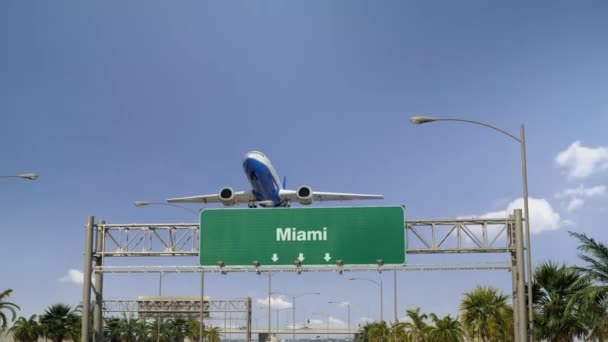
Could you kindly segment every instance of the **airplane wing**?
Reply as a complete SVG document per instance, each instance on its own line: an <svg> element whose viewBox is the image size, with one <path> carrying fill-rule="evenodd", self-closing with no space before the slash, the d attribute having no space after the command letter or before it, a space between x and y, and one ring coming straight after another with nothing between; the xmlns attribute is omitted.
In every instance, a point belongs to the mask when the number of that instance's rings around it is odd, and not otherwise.
<svg viewBox="0 0 608 342"><path fill-rule="evenodd" d="M326 192L311 191L312 201L333 201L356 200L381 199L385 198L383 195L365 194L342 193ZM282 189L279 194L282 200L294 201L298 201L298 196L296 190L290 190Z"/></svg>
<svg viewBox="0 0 608 342"><path fill-rule="evenodd" d="M219 193L214 194L184 197L167 199L166 201L169 203L205 203L203 204L212 203L223 203ZM246 203L257 200L251 191L237 191L233 193L234 197L231 204Z"/></svg>
<svg viewBox="0 0 608 342"><path fill-rule="evenodd" d="M333 201L354 200L377 199L384 199L384 195L364 194L341 193L323 192L318 192L314 191L313 194L313 200L318 201Z"/></svg>

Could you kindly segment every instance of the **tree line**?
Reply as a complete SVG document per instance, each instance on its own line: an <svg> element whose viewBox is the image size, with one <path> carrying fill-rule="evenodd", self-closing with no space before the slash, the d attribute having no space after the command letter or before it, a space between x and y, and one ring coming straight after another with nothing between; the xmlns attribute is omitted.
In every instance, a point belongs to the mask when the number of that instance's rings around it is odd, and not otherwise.
<svg viewBox="0 0 608 342"><path fill-rule="evenodd" d="M534 334L537 340L560 342L572 341L576 338L601 342L608 339L608 246L584 234L569 232L579 243L578 250L583 266L563 265L550 261L537 265L533 271L533 306ZM423 314L420 308L406 310L407 321L388 324L384 322L370 322L359 328L358 342L458 342L462 341L501 342L513 341L513 312L509 296L492 287L479 286L463 295L459 308L459 315L455 317L448 316L440 317L433 313ZM25 342L37 341L40 336L58 342L68 339L75 341L80 339L81 316L79 307L73 308L63 304L52 305L39 316L34 315L27 319L23 317L16 318L19 306L6 300L13 291L9 289L0 293L0 331L8 330L16 341ZM159 339L166 342L179 341L186 337L199 340L200 323L195 320L171 319L163 321L159 326L149 320L124 317L123 318L106 318L104 331L107 341L117 342L152 341ZM204 337L206 341L216 342L220 341L220 330L216 327L205 326ZM8 329L9 322L15 323Z"/></svg>
<svg viewBox="0 0 608 342"><path fill-rule="evenodd" d="M608 341L608 246L584 234L570 232L570 235L579 241L579 257L583 262L584 266L563 265L550 261L542 263L534 268L532 285L534 334L536 340L559 342L572 341L576 338L588 341ZM454 318L449 315L441 318L434 314L422 314L420 308L405 311L409 321L388 324L384 322L371 322L364 325L358 332L358 342L458 342L462 341L507 342L514 341L513 310L509 300L509 296L492 287L479 286L463 295L459 309L459 316Z"/></svg>
<svg viewBox="0 0 608 342"><path fill-rule="evenodd" d="M22 316L15 320L19 306L5 300L13 291L9 289L0 293L0 332L5 331L12 335L13 339L18 342L35 342L42 338L56 342L61 342L65 340L80 341L81 337L81 328L82 318L79 306L74 308L64 304L53 304L40 315L33 315L28 319ZM122 318L113 317L105 318L104 331L105 340L111 342L150 342L154 341L169 342L182 342L186 336L192 341L198 341L200 336L200 324L197 320L169 319L163 320L159 323L153 319L137 319L126 316ZM206 325L203 331L204 340L208 342L220 342L220 328ZM13 321L12 327L8 328L8 321ZM11 313L12 319L9 320L7 313Z"/></svg>

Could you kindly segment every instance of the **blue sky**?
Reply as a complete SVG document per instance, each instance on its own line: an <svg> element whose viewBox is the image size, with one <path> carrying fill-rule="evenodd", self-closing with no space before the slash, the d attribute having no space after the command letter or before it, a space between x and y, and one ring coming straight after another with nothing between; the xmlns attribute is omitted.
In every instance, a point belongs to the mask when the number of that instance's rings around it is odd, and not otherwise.
<svg viewBox="0 0 608 342"><path fill-rule="evenodd" d="M385 205L405 205L409 219L446 218L503 211L521 195L519 145L495 132L467 124L441 123L420 127L409 125L408 117L420 113L445 117L461 117L490 123L517 134L520 123L526 124L530 196L540 200L532 217L534 263L545 260L576 263L576 242L568 237L567 230L583 231L605 242L608 237L603 226L608 209L605 185L608 180L608 95L607 4L601 0L578 3L555 1L495 3L483 1L388 1L280 2L52 2L0 2L0 135L1 175L32 171L42 175L36 182L2 179L0 197L0 288L14 288L12 298L28 316L57 301L77 305L82 295L80 286L61 279L72 269L81 270L85 219L89 214L113 223L195 221L187 212L164 206L137 208L131 202L215 192L223 186L248 187L241 169L241 157L249 150L263 151L292 188L305 183L318 190L385 194ZM321 311L344 322L345 309L325 303L331 300L351 301L353 324L364 317L379 318L374 285L326 273L300 275L280 274L275 281L277 291L323 293L298 302L299 321ZM510 273L496 272L404 272L399 275L399 315L418 305L426 312L456 313L461 293L479 284L510 288ZM247 274L231 274L227 276L209 275L206 287L213 298L265 297L266 278ZM157 294L157 275L121 277L109 275L105 287L107 298L127 298ZM167 275L162 282L167 294L197 294L196 280L185 275ZM385 317L392 317L392 277L385 273ZM254 317L265 325L266 315L258 308ZM363 275L378 280L379 274L370 273Z"/></svg>

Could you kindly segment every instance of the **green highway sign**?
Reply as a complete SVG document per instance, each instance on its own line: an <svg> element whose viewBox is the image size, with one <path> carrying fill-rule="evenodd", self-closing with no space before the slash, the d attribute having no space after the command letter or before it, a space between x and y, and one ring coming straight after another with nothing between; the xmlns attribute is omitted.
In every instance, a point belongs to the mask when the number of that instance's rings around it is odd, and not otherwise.
<svg viewBox="0 0 608 342"><path fill-rule="evenodd" d="M203 209L200 215L200 264L205 265L250 266L256 261L262 266L277 265L293 265L299 261L303 265L335 265L340 260L346 265L375 265L379 259L385 264L403 264L405 260L405 215L404 208L400 206L382 206L375 207L282 208L234 209Z"/></svg>

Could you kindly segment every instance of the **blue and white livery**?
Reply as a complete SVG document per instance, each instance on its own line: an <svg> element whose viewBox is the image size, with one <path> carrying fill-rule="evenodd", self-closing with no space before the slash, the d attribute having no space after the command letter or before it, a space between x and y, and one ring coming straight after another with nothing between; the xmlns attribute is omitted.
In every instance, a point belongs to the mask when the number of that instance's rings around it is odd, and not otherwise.
<svg viewBox="0 0 608 342"><path fill-rule="evenodd" d="M167 203L221 203L226 206L230 206L243 203L247 203L251 207L261 206L266 207L274 207L289 206L291 202L298 202L305 205L309 205L314 201L336 201L351 200L384 199L382 195L357 194L345 193L317 192L313 191L309 186L302 186L295 190L284 189L285 183L282 184L278 175L269 160L263 153L256 151L250 151L244 156L243 169L250 184L252 189L248 191L234 191L229 187L225 187L215 194L167 199Z"/></svg>

